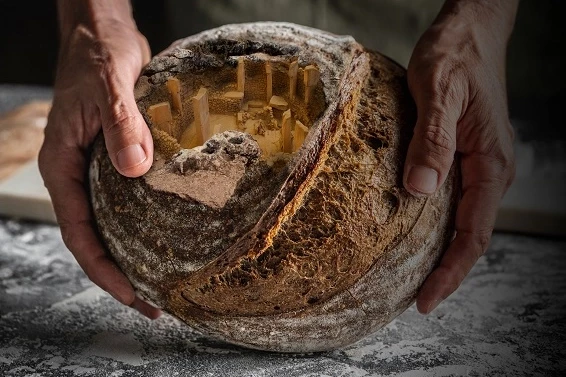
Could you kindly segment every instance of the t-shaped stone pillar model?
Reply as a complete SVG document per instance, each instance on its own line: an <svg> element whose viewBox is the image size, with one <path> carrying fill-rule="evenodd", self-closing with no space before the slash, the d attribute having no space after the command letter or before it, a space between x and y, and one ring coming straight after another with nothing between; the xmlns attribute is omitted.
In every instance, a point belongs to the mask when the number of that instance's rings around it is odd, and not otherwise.
<svg viewBox="0 0 566 377"><path fill-rule="evenodd" d="M298 61L294 61L290 63L288 75L289 75L289 98L294 101L296 94L297 81L298 69Z"/></svg>
<svg viewBox="0 0 566 377"><path fill-rule="evenodd" d="M171 110L169 102L163 102L153 105L149 106L147 111L148 115L154 124L160 129L171 135L172 131L172 117Z"/></svg>
<svg viewBox="0 0 566 377"><path fill-rule="evenodd" d="M198 92L192 99L196 130L196 137L199 144L203 144L210 136L209 111L208 96L208 92L206 88L200 88Z"/></svg>
<svg viewBox="0 0 566 377"><path fill-rule="evenodd" d="M318 69L312 65L308 65L310 66L305 67L304 72L305 97L305 103L308 104L311 102L314 90L320 79L320 73Z"/></svg>
<svg viewBox="0 0 566 377"><path fill-rule="evenodd" d="M172 77L168 78L168 79L166 84L171 96L173 105L173 108L177 111L181 113L183 111L180 90L181 92L181 85L179 79Z"/></svg>

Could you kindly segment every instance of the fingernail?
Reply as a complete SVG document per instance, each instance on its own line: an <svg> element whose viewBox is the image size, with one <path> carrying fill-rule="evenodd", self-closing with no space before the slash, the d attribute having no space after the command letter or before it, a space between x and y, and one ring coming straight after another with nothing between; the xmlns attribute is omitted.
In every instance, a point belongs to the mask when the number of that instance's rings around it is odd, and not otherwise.
<svg viewBox="0 0 566 377"><path fill-rule="evenodd" d="M441 302L442 300L439 299L434 301L428 306L426 313L427 314L431 313Z"/></svg>
<svg viewBox="0 0 566 377"><path fill-rule="evenodd" d="M122 170L126 170L142 163L148 158L140 144L134 144L126 147L120 150L117 154L117 159L118 167Z"/></svg>
<svg viewBox="0 0 566 377"><path fill-rule="evenodd" d="M410 187L419 192L423 194L431 194L435 192L437 187L438 177L438 173L433 169L424 166L416 165L411 167L408 177L407 182Z"/></svg>

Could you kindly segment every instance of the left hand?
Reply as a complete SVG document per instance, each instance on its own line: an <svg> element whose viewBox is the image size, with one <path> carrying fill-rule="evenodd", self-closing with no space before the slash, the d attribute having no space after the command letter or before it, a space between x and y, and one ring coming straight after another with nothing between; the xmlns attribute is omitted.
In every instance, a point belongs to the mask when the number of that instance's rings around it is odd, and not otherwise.
<svg viewBox="0 0 566 377"><path fill-rule="evenodd" d="M494 226L499 203L514 177L513 133L508 116L505 77L505 64L506 44L512 28L517 2L506 0L484 3L473 1L448 0L434 24L424 34L415 48L408 69L408 83L418 109L418 118L404 168L404 186L414 196L427 196L432 194L443 184L453 162L455 153L459 152L462 181L462 196L458 205L455 223L456 235L437 267L423 284L417 298L417 308L422 313L428 313L457 289L478 259L487 249Z"/></svg>

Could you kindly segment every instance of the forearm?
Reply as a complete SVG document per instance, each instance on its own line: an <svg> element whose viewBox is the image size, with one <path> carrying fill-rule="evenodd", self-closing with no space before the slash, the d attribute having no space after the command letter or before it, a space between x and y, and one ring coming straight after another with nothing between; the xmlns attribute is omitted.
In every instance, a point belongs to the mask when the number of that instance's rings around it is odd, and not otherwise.
<svg viewBox="0 0 566 377"><path fill-rule="evenodd" d="M502 44L506 45L512 32L519 2L519 0L446 0L433 25L442 26L456 24L480 27L492 37Z"/></svg>
<svg viewBox="0 0 566 377"><path fill-rule="evenodd" d="M129 0L58 0L57 4L59 21L61 38L64 40L70 36L77 27L82 25L93 33L98 34L102 26L111 23L119 23L129 27L135 27L131 6Z"/></svg>

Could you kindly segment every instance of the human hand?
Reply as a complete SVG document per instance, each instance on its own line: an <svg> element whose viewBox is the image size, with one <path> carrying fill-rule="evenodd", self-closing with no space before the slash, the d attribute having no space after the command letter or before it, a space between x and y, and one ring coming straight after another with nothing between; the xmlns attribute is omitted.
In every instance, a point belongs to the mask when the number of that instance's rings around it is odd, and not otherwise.
<svg viewBox="0 0 566 377"><path fill-rule="evenodd" d="M505 58L507 41L512 29L518 1L505 0L490 2L448 0L434 24L423 34L414 51L408 69L408 85L418 108L418 118L404 168L404 186L414 196L427 196L432 194L443 184L453 162L455 153L459 152L462 181L462 195L457 210L455 223L456 235L437 267L425 281L417 296L417 308L422 313L429 313L443 300L455 291L478 259L487 249L495 221L499 202L514 178L513 132L508 116L505 80Z"/></svg>
<svg viewBox="0 0 566 377"><path fill-rule="evenodd" d="M136 296L133 288L126 277L106 254L97 236L86 190L86 175L89 159L88 149L101 129L112 163L121 174L130 177L136 177L145 173L151 166L153 155L153 146L150 132L137 108L133 93L134 85L142 68L150 60L150 51L146 40L138 31L132 18L128 2L120 0L112 2L87 2L59 1L59 10L61 21L61 48L54 90L53 104L45 131L45 140L39 156L40 171L51 197L64 242L91 281L109 293L121 303L130 306L152 319L160 316L160 311ZM75 20L77 14L88 15L89 19ZM80 10L81 5L89 8Z"/></svg>

